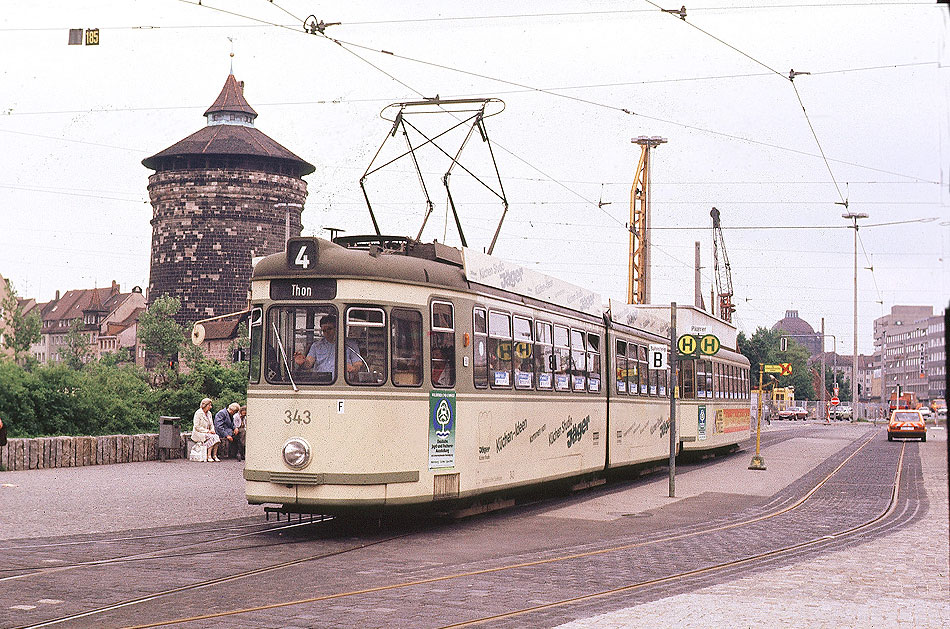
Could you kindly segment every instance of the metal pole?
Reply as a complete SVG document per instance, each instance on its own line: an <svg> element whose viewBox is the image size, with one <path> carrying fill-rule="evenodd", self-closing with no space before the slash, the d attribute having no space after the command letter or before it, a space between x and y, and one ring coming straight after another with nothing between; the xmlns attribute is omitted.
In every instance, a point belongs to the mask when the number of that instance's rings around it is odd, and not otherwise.
<svg viewBox="0 0 950 629"><path fill-rule="evenodd" d="M756 448L755 455L753 456L748 469L753 470L766 470L764 458L760 454L760 446L761 424L763 400L763 380L764 366L760 361L759 366L758 407L756 427Z"/></svg>
<svg viewBox="0 0 950 629"><path fill-rule="evenodd" d="M678 381L678 366L676 340L676 302L671 302L671 332L669 356L670 372L670 380L669 384L670 398L670 443L669 466L669 497L675 497L675 467L676 445L676 393Z"/></svg>
<svg viewBox="0 0 950 629"><path fill-rule="evenodd" d="M869 214L850 212L842 215L842 217L853 221L854 237L854 262L853 285L853 358L851 383L852 391L852 412L857 413L857 395L858 352L858 312L857 255L858 219L867 218Z"/></svg>
<svg viewBox="0 0 950 629"><path fill-rule="evenodd" d="M825 321L823 316L821 319L821 343L822 347L821 358L821 380L820 407L825 417L826 423L830 423L830 417L829 410L826 405L826 367L825 344Z"/></svg>

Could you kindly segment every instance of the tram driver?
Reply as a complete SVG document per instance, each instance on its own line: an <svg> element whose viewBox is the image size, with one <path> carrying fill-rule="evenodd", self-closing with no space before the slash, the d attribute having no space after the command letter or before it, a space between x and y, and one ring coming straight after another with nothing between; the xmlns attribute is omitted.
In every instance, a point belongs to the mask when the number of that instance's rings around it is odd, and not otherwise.
<svg viewBox="0 0 950 629"><path fill-rule="evenodd" d="M306 355L299 351L294 353L294 361L298 368L312 370L318 382L330 382L335 378L336 361L337 317L333 314L326 314L320 321L319 325L322 335L314 341ZM353 341L346 339L344 343L346 356L346 369L348 374L354 374L358 372L362 363L358 350Z"/></svg>

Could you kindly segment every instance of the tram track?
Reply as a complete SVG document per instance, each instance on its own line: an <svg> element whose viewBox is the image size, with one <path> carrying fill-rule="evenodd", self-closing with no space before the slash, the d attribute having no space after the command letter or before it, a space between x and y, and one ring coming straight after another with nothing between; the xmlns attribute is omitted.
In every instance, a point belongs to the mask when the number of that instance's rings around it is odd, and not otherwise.
<svg viewBox="0 0 950 629"><path fill-rule="evenodd" d="M0 568L0 575L7 573L17 573L0 576L0 583L38 576L43 576L60 571L79 568L164 559L173 554L178 557L212 555L217 553L233 551L234 547L188 552L188 548L198 548L213 544L222 544L237 539L309 526L333 520L332 516L321 516L321 521L272 526L254 523L241 525L232 528L257 528L258 530L245 533L195 541L166 548L101 559L59 564L55 566L20 566ZM81 547L101 545L106 546L116 544L143 541L153 541L159 538L191 537L209 532L205 526L166 531L161 533L145 532L138 535L110 538L24 544L12 544L6 548L6 552L27 551L60 547ZM303 543L310 540L288 540L279 542L242 546L241 550L279 546L297 543ZM784 436L773 441L780 441L788 437Z"/></svg>
<svg viewBox="0 0 950 629"><path fill-rule="evenodd" d="M20 566L0 569L0 573L17 572L19 573L0 577L0 583L53 574L59 572L81 568L127 563L138 561L160 560L173 556L192 556L207 555L234 550L234 547L189 552L188 549L195 549L214 544L223 544L260 535L282 532L303 527L318 525L322 522L329 522L332 518L320 521L281 525L209 539L203 539L163 548L113 557L61 564L53 566ZM194 529L180 532L170 532L156 536L143 535L109 540L97 540L65 542L59 545L103 544L124 543L151 540L157 537L168 537L172 538L185 536L192 537L197 533ZM241 550L297 543L310 540L284 540L286 541L240 546ZM6 552L44 548L58 545L49 545L35 545L10 547Z"/></svg>
<svg viewBox="0 0 950 629"><path fill-rule="evenodd" d="M790 504L785 504L768 512L734 521L640 541L580 552L567 553L535 560L379 585L367 588L346 590L312 597L136 625L143 628L197 622L294 606L369 595L450 581L539 567L558 563L588 559L656 545L676 543L696 536L735 529L760 523L792 512L809 503L821 489L854 459L874 438L873 433L842 461ZM519 616L554 608L580 604L590 600L697 578L716 572L747 569L771 561L835 544L886 523L887 518L896 510L905 444L898 459L888 507L873 518L843 530L755 554L655 578L643 579L616 587L470 620L452 626L464 626ZM406 533L345 549L299 558L202 582L174 588L29 626L44 627L87 618L195 589L252 577L395 540L413 534Z"/></svg>

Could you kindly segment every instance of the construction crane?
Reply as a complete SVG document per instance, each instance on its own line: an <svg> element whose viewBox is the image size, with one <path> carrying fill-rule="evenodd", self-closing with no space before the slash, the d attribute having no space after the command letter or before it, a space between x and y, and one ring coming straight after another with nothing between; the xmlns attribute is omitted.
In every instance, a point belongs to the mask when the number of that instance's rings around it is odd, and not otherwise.
<svg viewBox="0 0 950 629"><path fill-rule="evenodd" d="M718 209L713 207L710 213L713 224L713 256L715 285L714 289L718 299L718 317L727 322L731 322L735 307L733 301L734 294L731 273L731 268L724 243L720 219L720 213ZM719 260L721 250L722 265Z"/></svg>
<svg viewBox="0 0 950 629"><path fill-rule="evenodd" d="M649 272L650 266L650 247L649 240L650 218L650 150L666 142L668 139L657 136L640 136L630 141L641 146L641 153L630 195L629 251L628 304L650 304Z"/></svg>

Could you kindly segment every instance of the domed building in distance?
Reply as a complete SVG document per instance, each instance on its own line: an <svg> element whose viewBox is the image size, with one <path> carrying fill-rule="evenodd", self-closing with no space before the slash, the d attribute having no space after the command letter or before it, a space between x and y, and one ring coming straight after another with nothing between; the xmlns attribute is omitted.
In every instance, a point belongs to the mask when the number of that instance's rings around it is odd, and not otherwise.
<svg viewBox="0 0 950 629"><path fill-rule="evenodd" d="M822 351L822 341L820 333L816 333L812 326L804 320L800 318L797 310L787 310L784 318L775 323L771 328L773 331L778 330L793 337L795 341L802 345L808 350L810 355L820 354Z"/></svg>
<svg viewBox="0 0 950 629"><path fill-rule="evenodd" d="M150 302L165 294L178 298L182 307L176 319L182 324L246 309L253 258L283 251L287 238L301 235L301 214L307 194L307 183L301 178L316 168L254 127L257 114L244 98L244 82L238 82L233 73L228 76L219 95L204 114L208 125L141 163L156 172L149 177L148 191L153 208L151 261L148 296Z"/></svg>

